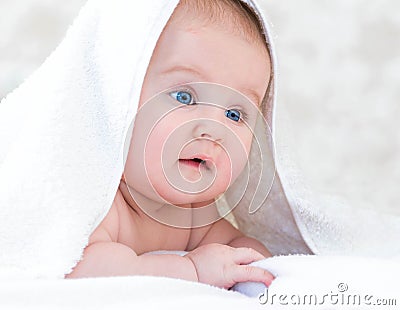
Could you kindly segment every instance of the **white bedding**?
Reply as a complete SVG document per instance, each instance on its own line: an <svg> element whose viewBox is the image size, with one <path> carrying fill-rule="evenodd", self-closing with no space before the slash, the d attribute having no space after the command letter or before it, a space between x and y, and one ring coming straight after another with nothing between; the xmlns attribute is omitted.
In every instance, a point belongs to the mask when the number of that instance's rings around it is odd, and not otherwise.
<svg viewBox="0 0 400 310"><path fill-rule="evenodd" d="M207 307L228 306L232 309L249 309L256 308L258 304L256 300L245 297L240 294L197 283L174 279L158 277L137 276L130 277L62 280L45 280L13 281L9 283L1 283L0 302L1 309L81 309L194 309L203 309Z"/></svg>
<svg viewBox="0 0 400 310"><path fill-rule="evenodd" d="M223 309L227 308L232 309L400 309L400 297L398 279L400 279L400 261L396 260L349 257L311 256L278 256L256 263L269 269L276 277L266 295L263 287L249 283L240 285L237 289L255 297L247 297L239 292L229 291L203 284L168 278L143 276L62 280L19 280L0 282L0 309L116 309ZM374 304L380 301L395 304L391 306L379 306ZM346 301L350 295L350 303ZM354 296L357 304L353 304ZM311 294L313 299L309 302Z"/></svg>

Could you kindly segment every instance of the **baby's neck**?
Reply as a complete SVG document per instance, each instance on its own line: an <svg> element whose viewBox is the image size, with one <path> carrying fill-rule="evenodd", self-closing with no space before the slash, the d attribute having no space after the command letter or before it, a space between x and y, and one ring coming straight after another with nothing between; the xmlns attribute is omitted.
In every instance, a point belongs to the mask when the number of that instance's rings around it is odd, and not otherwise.
<svg viewBox="0 0 400 310"><path fill-rule="evenodd" d="M122 195L124 204L140 215L145 215L159 222L170 226L182 228L191 228L205 226L214 222L221 218L214 200L198 203L190 203L183 205L174 205L155 201L139 193L130 187L121 179L119 189Z"/></svg>
<svg viewBox="0 0 400 310"><path fill-rule="evenodd" d="M183 228L192 228L192 204L190 203L182 205L174 205L163 202L154 201L154 200L142 194L130 187L122 180L120 181L119 190L122 195L125 205L140 215L145 215L161 223L171 226Z"/></svg>

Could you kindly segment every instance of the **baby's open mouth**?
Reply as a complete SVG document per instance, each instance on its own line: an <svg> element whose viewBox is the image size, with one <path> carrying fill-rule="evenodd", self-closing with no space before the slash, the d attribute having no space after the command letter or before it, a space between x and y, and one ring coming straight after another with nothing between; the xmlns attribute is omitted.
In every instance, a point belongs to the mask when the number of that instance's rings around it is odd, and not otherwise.
<svg viewBox="0 0 400 310"><path fill-rule="evenodd" d="M190 159L190 160L201 164L202 163L206 164L205 163L206 161L199 158L192 158L194 159Z"/></svg>
<svg viewBox="0 0 400 310"><path fill-rule="evenodd" d="M197 168L199 168L202 166L208 169L207 162L206 160L203 160L199 158L194 157L196 158L184 159L179 159L179 162L186 165Z"/></svg>

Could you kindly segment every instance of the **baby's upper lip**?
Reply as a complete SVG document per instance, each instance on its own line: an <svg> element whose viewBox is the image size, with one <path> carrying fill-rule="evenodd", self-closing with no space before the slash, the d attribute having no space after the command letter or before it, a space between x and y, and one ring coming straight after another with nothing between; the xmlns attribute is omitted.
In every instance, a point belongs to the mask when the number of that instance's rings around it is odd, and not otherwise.
<svg viewBox="0 0 400 310"><path fill-rule="evenodd" d="M192 159L196 158L200 159L204 161L213 161L213 158L210 156L206 154L196 154L194 155L189 158L186 159Z"/></svg>

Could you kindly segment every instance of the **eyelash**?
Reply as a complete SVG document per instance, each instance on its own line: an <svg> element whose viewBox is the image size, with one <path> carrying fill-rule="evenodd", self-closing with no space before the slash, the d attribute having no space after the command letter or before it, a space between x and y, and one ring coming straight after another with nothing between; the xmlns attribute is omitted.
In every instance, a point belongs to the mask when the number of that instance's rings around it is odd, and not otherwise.
<svg viewBox="0 0 400 310"><path fill-rule="evenodd" d="M236 108L234 109L237 110L240 112L241 118L240 116L240 121L248 121L248 114L244 111L242 109Z"/></svg>
<svg viewBox="0 0 400 310"><path fill-rule="evenodd" d="M197 97L195 93L192 89L186 88L182 88L169 92L170 97L171 96L180 92L188 92L192 97L193 103L187 105L196 105L198 100L197 101ZM240 118L239 122L244 122L248 121L248 115L246 112L239 108L233 107L235 108L230 108L239 111L240 115Z"/></svg>
<svg viewBox="0 0 400 310"><path fill-rule="evenodd" d="M187 105L196 105L198 100L197 101L197 97L195 93L192 89L186 88L181 88L173 91L169 92L169 95L173 97L174 94L178 94L180 92L186 92L190 94L192 98L193 103ZM173 98L176 100L178 99Z"/></svg>

